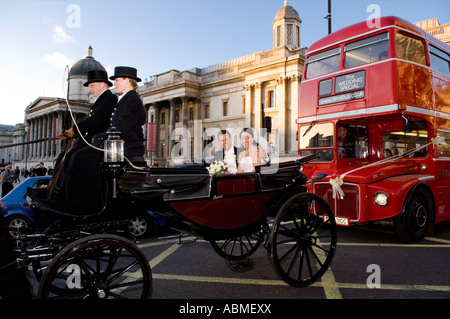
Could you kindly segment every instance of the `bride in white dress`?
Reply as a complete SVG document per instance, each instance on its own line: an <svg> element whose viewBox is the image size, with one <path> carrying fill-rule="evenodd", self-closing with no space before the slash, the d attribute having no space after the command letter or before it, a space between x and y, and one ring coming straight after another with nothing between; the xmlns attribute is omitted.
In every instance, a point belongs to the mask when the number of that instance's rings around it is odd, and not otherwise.
<svg viewBox="0 0 450 319"><path fill-rule="evenodd" d="M261 148L254 144L254 138L253 131L249 128L244 128L240 134L240 140L245 150L239 154L239 159L238 164L239 162L237 173L248 172L255 172L255 166L261 165L261 158L266 157L265 153Z"/></svg>

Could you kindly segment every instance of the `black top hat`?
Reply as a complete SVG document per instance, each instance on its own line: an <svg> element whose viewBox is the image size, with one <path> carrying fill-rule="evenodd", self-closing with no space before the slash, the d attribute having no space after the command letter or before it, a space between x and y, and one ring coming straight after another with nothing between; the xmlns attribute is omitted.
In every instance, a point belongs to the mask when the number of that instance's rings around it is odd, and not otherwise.
<svg viewBox="0 0 450 319"><path fill-rule="evenodd" d="M137 77L137 71L135 68L131 67L128 67L120 66L115 68L115 72L114 76L111 76L110 79L113 80L120 77L126 78L130 78L136 80L137 82L141 82L141 79Z"/></svg>
<svg viewBox="0 0 450 319"><path fill-rule="evenodd" d="M90 83L99 82L105 82L110 88L112 85L112 84L108 79L108 77L107 72L100 70L92 70L87 73L88 78L88 81L83 84L86 88Z"/></svg>

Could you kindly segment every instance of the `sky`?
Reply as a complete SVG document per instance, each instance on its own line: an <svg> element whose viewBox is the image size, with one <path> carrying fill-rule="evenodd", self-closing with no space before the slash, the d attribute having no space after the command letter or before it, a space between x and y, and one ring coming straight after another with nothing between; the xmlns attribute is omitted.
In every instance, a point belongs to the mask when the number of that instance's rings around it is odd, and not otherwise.
<svg viewBox="0 0 450 319"><path fill-rule="evenodd" d="M143 79L175 69L181 71L197 67L202 68L258 52L271 50L273 46L272 23L278 11L284 4L283 0L88 0L0 0L0 86L2 94L0 100L0 124L13 125L24 122L24 112L27 106L41 96L54 97L65 97L67 74L67 68L87 55L88 47L93 46L94 58L102 64L111 76L115 66L131 66L138 69L138 76ZM437 17L441 24L450 23L450 0L332 0L332 31L366 20L375 13L370 5L375 4L382 16L395 15L411 22L417 22ZM328 34L327 14L328 0L289 0L289 4L298 12L301 19L301 46L308 46Z"/></svg>

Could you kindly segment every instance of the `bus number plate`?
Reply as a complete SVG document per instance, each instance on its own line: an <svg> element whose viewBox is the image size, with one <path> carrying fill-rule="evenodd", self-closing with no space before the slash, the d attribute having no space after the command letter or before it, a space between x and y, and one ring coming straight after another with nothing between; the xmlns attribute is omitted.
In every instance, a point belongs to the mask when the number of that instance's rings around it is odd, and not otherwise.
<svg viewBox="0 0 450 319"><path fill-rule="evenodd" d="M344 217L335 217L336 224L342 226L350 226L349 221L349 219Z"/></svg>

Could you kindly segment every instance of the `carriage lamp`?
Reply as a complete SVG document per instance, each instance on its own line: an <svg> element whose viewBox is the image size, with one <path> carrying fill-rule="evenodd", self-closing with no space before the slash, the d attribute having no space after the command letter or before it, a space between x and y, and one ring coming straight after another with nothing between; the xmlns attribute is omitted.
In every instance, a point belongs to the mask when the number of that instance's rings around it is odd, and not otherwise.
<svg viewBox="0 0 450 319"><path fill-rule="evenodd" d="M388 204L389 200L388 194L384 192L380 191L379 191L374 194L374 201L377 205L381 206L385 206Z"/></svg>
<svg viewBox="0 0 450 319"><path fill-rule="evenodd" d="M108 139L104 141L104 162L109 163L115 163L124 161L124 142L121 138L121 132L118 131L116 127L111 127L107 132Z"/></svg>

